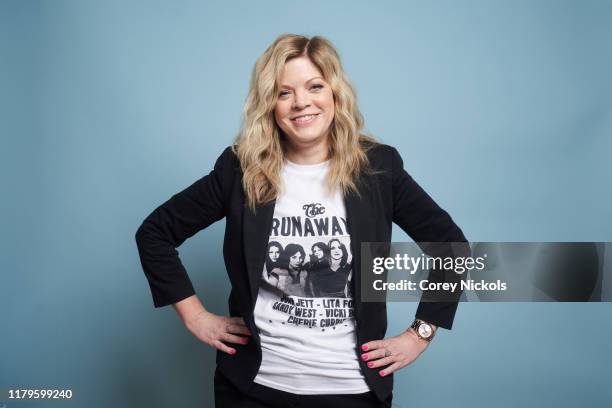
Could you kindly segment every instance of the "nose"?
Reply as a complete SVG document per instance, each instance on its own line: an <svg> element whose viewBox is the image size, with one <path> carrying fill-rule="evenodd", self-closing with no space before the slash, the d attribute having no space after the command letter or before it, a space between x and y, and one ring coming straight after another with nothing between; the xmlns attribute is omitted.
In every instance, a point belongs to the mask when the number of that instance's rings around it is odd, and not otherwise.
<svg viewBox="0 0 612 408"><path fill-rule="evenodd" d="M295 97L293 103L293 109L298 110L302 110L307 107L310 106L310 100L309 100L307 92L302 91L300 90L296 90L295 95Z"/></svg>

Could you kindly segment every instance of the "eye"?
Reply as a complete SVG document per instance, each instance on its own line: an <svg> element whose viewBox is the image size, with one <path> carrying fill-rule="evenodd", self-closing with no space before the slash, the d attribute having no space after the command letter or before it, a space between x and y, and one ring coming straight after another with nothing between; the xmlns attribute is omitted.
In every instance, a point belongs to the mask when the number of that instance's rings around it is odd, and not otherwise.
<svg viewBox="0 0 612 408"><path fill-rule="evenodd" d="M279 93L279 97L281 97L285 96L289 94L289 91L282 91Z"/></svg>
<svg viewBox="0 0 612 408"><path fill-rule="evenodd" d="M312 86L311 89L322 89L323 87L324 86L320 84L316 84Z"/></svg>

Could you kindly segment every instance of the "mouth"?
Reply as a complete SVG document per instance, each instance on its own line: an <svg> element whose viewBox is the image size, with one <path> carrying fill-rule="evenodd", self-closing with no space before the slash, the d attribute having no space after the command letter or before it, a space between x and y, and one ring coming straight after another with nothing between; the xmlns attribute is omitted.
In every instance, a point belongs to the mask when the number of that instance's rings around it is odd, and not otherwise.
<svg viewBox="0 0 612 408"><path fill-rule="evenodd" d="M316 113L318 114L302 115L291 119L291 122L299 126L300 125L307 125L313 122L320 114Z"/></svg>

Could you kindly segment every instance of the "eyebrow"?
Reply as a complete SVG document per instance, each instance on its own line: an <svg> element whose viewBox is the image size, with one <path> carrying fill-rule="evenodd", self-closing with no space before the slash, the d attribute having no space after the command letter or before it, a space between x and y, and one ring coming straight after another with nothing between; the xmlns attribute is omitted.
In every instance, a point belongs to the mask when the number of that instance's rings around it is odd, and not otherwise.
<svg viewBox="0 0 612 408"><path fill-rule="evenodd" d="M305 83L308 83L314 80L315 79L323 79L322 77L318 76L311 78L306 81ZM282 86L281 84L281 88L292 88L291 86L283 84Z"/></svg>

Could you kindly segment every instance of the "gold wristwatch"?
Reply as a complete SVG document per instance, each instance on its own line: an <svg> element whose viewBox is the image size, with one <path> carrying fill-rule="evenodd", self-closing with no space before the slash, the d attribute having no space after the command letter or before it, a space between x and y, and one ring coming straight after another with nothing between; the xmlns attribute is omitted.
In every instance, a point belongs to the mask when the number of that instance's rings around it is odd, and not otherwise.
<svg viewBox="0 0 612 408"><path fill-rule="evenodd" d="M435 334L435 331L432 326L428 323L418 319L415 319L411 326L412 329L414 329L416 334L419 338L429 342L432 340Z"/></svg>

